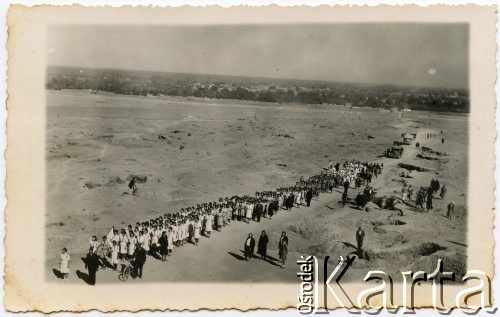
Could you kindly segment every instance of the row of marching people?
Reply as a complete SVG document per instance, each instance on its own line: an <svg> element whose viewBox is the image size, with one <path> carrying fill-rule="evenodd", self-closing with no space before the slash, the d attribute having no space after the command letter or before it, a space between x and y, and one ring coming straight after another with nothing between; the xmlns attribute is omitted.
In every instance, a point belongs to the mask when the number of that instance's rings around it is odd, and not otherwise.
<svg viewBox="0 0 500 317"><path fill-rule="evenodd" d="M243 221L249 223L253 221L260 222L262 218L272 219L275 214L284 210L288 211L297 206L310 206L313 197L318 197L320 192L325 192L326 180L336 179L341 176L344 180L344 184L368 173L378 173L382 166L376 164L352 161L330 168L306 180L300 179L294 186L281 188L273 191L258 192L254 195L237 196L221 198L217 201L205 203L181 209L175 213L167 213L158 217L119 229L112 228L100 241L95 235L90 240L89 254L98 267L104 269L109 266L114 270L118 270L118 264L124 260L135 262L140 261L140 276L142 276L142 267L146 261L142 254L143 252L164 262L174 254L174 250L189 243L197 246L202 237L210 238L213 231L220 231L233 221ZM69 260L64 260L70 256L65 252L61 256L61 272L69 271ZM68 273L63 273L66 278Z"/></svg>

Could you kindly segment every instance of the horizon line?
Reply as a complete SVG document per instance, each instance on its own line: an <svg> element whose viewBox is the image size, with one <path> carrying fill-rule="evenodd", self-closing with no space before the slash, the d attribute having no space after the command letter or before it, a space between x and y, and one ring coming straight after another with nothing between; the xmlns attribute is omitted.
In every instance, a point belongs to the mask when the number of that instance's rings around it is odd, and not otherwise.
<svg viewBox="0 0 500 317"><path fill-rule="evenodd" d="M140 69L127 68L129 69L120 68L98 67L83 66L65 65L47 64L46 67L59 67L101 70L120 71L143 72L149 72L165 74L201 75L206 76L242 77L252 79L282 80L295 81L321 82L325 83L340 84L374 86L391 86L405 88L419 88L449 90L458 90L469 91L469 87L465 88L436 86L405 85L392 83L374 83L362 82L340 81L317 79L290 78L286 77L275 77L239 75L216 73L199 73L193 72L167 71Z"/></svg>

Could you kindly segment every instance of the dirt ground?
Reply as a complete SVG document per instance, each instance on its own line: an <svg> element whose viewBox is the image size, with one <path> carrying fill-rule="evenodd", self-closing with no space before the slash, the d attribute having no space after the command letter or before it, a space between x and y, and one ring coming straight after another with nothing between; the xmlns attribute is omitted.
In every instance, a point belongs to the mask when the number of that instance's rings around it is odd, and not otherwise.
<svg viewBox="0 0 500 317"><path fill-rule="evenodd" d="M302 176L306 177L319 173L330 161L341 162L352 159L383 162L385 169L373 184L379 195L400 197L401 182L406 181L414 187L427 186L434 177L449 188L445 200L435 199L431 213L422 213L411 205L400 204L402 216L393 211L371 208L368 212L338 205L341 192L324 193L309 207L295 208L291 211L281 211L273 219L249 224L234 222L208 239L203 238L199 246L189 245L174 249L174 254L165 264L148 256L143 279L129 282L202 281L249 282L298 282L296 261L300 255L314 254L320 257L352 254L355 250L355 231L360 225L366 231L365 249L371 258L357 261L345 278L359 279L370 269L381 269L393 275L408 269L433 271L437 257L444 259L446 269L453 269L459 277L467 267L467 208L468 116L419 112L398 114L369 108L349 109L342 106L288 105L175 97L137 97L64 90L47 92L47 125L46 144L47 160L46 259L47 279L55 282L60 250L65 246L72 257L70 282L84 283L85 271L82 260L91 235L104 236L113 225L118 228L202 202L215 201L220 197L247 194L294 184ZM270 237L269 254L277 259L277 243L281 231L287 231L290 242L289 264L284 270L271 261L252 260L248 263L241 260L243 241L250 231L256 236L264 229ZM418 151L413 144L407 146L400 160L381 157L385 149L405 132L417 132L420 144L447 155L434 160L417 157ZM139 185L139 196L129 195L126 180L134 175L147 176L147 182ZM426 172L411 171L409 179L401 177L400 162L425 168ZM118 282L116 271L98 271L98 282ZM456 217L451 220L445 218L448 201L454 201ZM353 198L359 189L350 189L349 197ZM426 138L428 132L435 133L435 138Z"/></svg>

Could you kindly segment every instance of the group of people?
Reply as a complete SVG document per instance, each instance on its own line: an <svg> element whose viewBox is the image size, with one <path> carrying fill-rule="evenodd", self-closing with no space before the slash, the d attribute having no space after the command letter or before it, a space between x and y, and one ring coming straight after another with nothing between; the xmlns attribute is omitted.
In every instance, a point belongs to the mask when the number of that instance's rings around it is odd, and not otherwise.
<svg viewBox="0 0 500 317"><path fill-rule="evenodd" d="M286 262L288 251L288 237L283 230L278 243L278 254L281 265L282 268L286 267ZM262 260L266 260L268 256L267 255L267 246L269 242L269 239L266 232L263 230L259 238L257 246L258 246L257 252ZM249 259L254 258L255 240L252 233L249 233L245 240L244 247L244 257L247 262Z"/></svg>
<svg viewBox="0 0 500 317"><path fill-rule="evenodd" d="M438 179L432 179L428 187L422 187L416 192L415 197L415 205L422 211L430 212L434 208L433 203L434 195L439 192L439 196L441 200L444 200L447 192L447 188L445 184L441 185ZM404 202L409 202L413 201L414 189L411 184L409 186L404 182L401 192L401 200ZM451 219L454 211L454 205L451 200L447 206L447 217Z"/></svg>
<svg viewBox="0 0 500 317"><path fill-rule="evenodd" d="M282 210L290 210L296 206L310 206L313 197L317 197L320 192L332 192L335 187L343 186L344 191L343 198L344 206L347 199L347 192L351 183L355 182L356 186L361 186L362 182L370 183L373 177L377 177L382 170L383 164L354 161L346 161L343 165L330 163L326 169L306 180L302 178L293 186L280 188L273 191L258 192L253 196L246 195L221 198L217 201L199 204L195 206L184 208L175 213L166 213L162 216L128 226L119 230L114 228L99 241L96 236L92 236L89 243L89 250L86 263L89 270L90 279L95 283L95 272L100 268L105 269L110 266L113 270L118 270L119 261L128 261L134 265L134 277L142 277L142 269L146 261L146 253L167 262L167 257L172 256L175 248L180 247L188 243L197 246L202 236L210 238L212 231L220 231L233 221L242 221L248 223L252 221L260 222L263 217L271 219L274 215ZM60 269L66 280L69 270L69 255L65 248L61 254ZM285 233L280 239L279 247L280 259L283 266L286 260L288 238ZM266 259L267 244L266 239L267 235L263 233L258 244L258 253ZM255 245L250 238L248 247L249 253Z"/></svg>

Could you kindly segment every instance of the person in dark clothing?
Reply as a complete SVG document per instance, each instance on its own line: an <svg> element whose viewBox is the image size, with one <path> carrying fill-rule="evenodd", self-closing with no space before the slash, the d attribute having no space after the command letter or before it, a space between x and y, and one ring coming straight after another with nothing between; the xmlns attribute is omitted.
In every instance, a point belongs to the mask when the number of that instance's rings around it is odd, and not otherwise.
<svg viewBox="0 0 500 317"><path fill-rule="evenodd" d="M135 183L135 179L133 176L128 185L128 186L130 190L134 190L136 186Z"/></svg>
<svg viewBox="0 0 500 317"><path fill-rule="evenodd" d="M356 232L356 237L358 253L360 256L361 259L363 256L363 244L365 233L360 226Z"/></svg>
<svg viewBox="0 0 500 317"><path fill-rule="evenodd" d="M275 200L273 201L269 204L268 211L269 218L272 219L272 218L274 214L275 210L277 210L277 206L278 202L279 201Z"/></svg>
<svg viewBox="0 0 500 317"><path fill-rule="evenodd" d="M338 162L335 164L335 168L336 172L338 172L340 167L340 165Z"/></svg>
<svg viewBox="0 0 500 317"><path fill-rule="evenodd" d="M286 209L289 210L293 208L293 204L295 199L295 195L292 193L288 197L286 201Z"/></svg>
<svg viewBox="0 0 500 317"><path fill-rule="evenodd" d="M452 219L454 211L454 206L453 202L450 202L447 206L447 218Z"/></svg>
<svg viewBox="0 0 500 317"><path fill-rule="evenodd" d="M263 214L263 205L259 202L258 202L255 208L255 214L257 222L260 222L262 214Z"/></svg>
<svg viewBox="0 0 500 317"><path fill-rule="evenodd" d="M129 183L128 186L132 194L132 195L136 195L137 193L137 188L136 184L135 177L132 177L132 178Z"/></svg>
<svg viewBox="0 0 500 317"><path fill-rule="evenodd" d="M347 193L348 190L350 185L348 180L346 179L343 184L344 188L344 192Z"/></svg>
<svg viewBox="0 0 500 317"><path fill-rule="evenodd" d="M98 256L97 254L93 252L93 248L91 246L85 260L85 267L87 268L89 277L89 284L91 285L95 285L96 283L96 273L100 265L100 261Z"/></svg>
<svg viewBox="0 0 500 317"><path fill-rule="evenodd" d="M280 238L278 246L279 248L279 253L278 253L282 268L286 267L285 263L286 263L287 256L288 252L288 238L286 234L286 232L282 232L282 234Z"/></svg>
<svg viewBox="0 0 500 317"><path fill-rule="evenodd" d="M161 260L162 262L166 261L166 257L168 254L168 239L167 235L165 231L163 231L161 236L159 239L160 250Z"/></svg>
<svg viewBox="0 0 500 317"><path fill-rule="evenodd" d="M435 184L436 183L431 183L431 186L427 188L427 194L428 196L432 196L434 194L435 190L434 187L435 189ZM434 182L434 180L432 181Z"/></svg>
<svg viewBox="0 0 500 317"><path fill-rule="evenodd" d="M366 195L361 193L358 193L355 199L356 206L360 209L364 208L367 203Z"/></svg>
<svg viewBox="0 0 500 317"><path fill-rule="evenodd" d="M428 194L427 197L426 206L427 212L428 212L433 209L433 198L432 194Z"/></svg>
<svg viewBox="0 0 500 317"><path fill-rule="evenodd" d="M347 203L347 193L345 190L342 195L342 206L345 207Z"/></svg>
<svg viewBox="0 0 500 317"><path fill-rule="evenodd" d="M313 195L312 189L310 188L309 188L306 193L306 204L309 208L310 206L310 205Z"/></svg>
<svg viewBox="0 0 500 317"><path fill-rule="evenodd" d="M252 233L249 233L249 234L246 240L245 239L244 250L245 260L248 261L248 259L253 257L255 245L255 240L253 237Z"/></svg>
<svg viewBox="0 0 500 317"><path fill-rule="evenodd" d="M269 240L267 235L265 231L262 231L261 235L259 238L258 244L258 248L257 253L262 256L260 257L265 260L267 255L267 247Z"/></svg>
<svg viewBox="0 0 500 317"><path fill-rule="evenodd" d="M142 279L143 267L146 261L146 251L143 247L141 243L139 245L135 251L134 258L135 256L134 267L134 276L136 276Z"/></svg>

